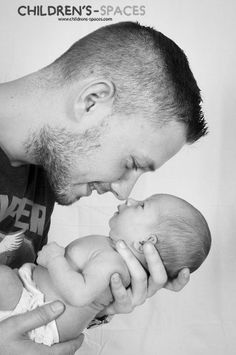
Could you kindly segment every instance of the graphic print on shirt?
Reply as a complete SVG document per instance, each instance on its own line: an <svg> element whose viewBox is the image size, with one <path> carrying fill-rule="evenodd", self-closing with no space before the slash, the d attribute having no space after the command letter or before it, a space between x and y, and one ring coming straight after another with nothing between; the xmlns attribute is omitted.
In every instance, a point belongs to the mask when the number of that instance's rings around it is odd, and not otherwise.
<svg viewBox="0 0 236 355"><path fill-rule="evenodd" d="M3 253L12 251L18 249L21 245L24 239L24 235L23 232L19 231L21 232L5 235L5 234L0 232L0 239L1 237L0 246L0 254L4 254ZM18 234L21 233L20 235Z"/></svg>
<svg viewBox="0 0 236 355"><path fill-rule="evenodd" d="M0 226L4 226L6 227L11 225L11 229L7 233L8 228L4 228L5 232L0 228L0 264L12 265L15 267L21 264L21 260L25 260L29 262L34 262L36 257L35 246L36 238L41 239L44 233L46 216L46 207L40 204L35 203L27 198L20 198L13 196L11 201L7 195L0 195ZM20 231L20 235L12 231L12 226L15 231Z"/></svg>
<svg viewBox="0 0 236 355"><path fill-rule="evenodd" d="M26 198L25 197L21 199L15 196L13 196L11 201L9 201L9 197L6 195L0 195L0 223L8 218L13 218L15 221L13 226L20 229L29 230L34 233L36 233L42 236L44 230L46 214L46 207L40 204L38 204Z"/></svg>

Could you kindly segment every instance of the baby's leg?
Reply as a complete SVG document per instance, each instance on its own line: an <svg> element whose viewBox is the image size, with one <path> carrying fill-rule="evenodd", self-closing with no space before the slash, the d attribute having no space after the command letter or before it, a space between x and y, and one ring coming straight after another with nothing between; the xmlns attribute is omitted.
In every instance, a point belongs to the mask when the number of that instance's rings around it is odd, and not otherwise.
<svg viewBox="0 0 236 355"><path fill-rule="evenodd" d="M22 294L23 288L22 282L20 280L16 272L14 271L9 267L4 265L0 265L0 310L3 311L12 310L15 308L19 301Z"/></svg>

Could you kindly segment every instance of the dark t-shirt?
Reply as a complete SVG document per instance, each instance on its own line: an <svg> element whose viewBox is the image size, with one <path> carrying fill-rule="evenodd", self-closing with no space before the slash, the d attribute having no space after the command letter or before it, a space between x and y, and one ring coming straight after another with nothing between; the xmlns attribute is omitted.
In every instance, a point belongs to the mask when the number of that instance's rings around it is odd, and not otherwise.
<svg viewBox="0 0 236 355"><path fill-rule="evenodd" d="M46 174L42 168L34 165L25 165L18 167L12 167L6 154L0 148L0 264L6 264L16 269L26 262L35 262L37 252L41 249L43 245L47 243L47 236L50 224L50 219L53 209L55 201L55 197L47 179ZM23 238L16 240L10 234L19 230L24 230Z"/></svg>

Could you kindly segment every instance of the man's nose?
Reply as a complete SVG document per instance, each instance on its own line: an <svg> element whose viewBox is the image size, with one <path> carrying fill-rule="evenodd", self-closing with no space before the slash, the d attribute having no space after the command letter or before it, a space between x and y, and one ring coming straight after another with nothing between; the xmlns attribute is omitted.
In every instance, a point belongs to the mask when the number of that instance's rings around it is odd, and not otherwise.
<svg viewBox="0 0 236 355"><path fill-rule="evenodd" d="M126 205L129 206L135 206L140 203L138 202L140 201L136 201L136 200L132 198L128 198L126 202Z"/></svg>
<svg viewBox="0 0 236 355"><path fill-rule="evenodd" d="M119 200L123 200L127 199L131 192L136 182L140 176L142 174L139 172L133 172L133 174L127 179L121 179L115 182L111 183L111 189L113 193Z"/></svg>

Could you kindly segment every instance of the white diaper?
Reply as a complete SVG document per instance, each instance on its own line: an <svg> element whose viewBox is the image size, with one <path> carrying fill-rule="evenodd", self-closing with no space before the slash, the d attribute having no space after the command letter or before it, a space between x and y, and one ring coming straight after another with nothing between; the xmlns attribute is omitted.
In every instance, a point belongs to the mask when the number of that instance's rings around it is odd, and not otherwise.
<svg viewBox="0 0 236 355"><path fill-rule="evenodd" d="M14 310L10 311L0 311L0 321L15 315L27 312L45 304L44 297L43 293L38 289L33 279L33 272L36 266L36 265L30 263L26 263L18 270L20 278L24 286L22 294L20 299ZM55 343L59 343L59 336L55 320L48 323L48 324L28 332L29 338L37 343L42 343L46 345L50 346Z"/></svg>

